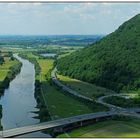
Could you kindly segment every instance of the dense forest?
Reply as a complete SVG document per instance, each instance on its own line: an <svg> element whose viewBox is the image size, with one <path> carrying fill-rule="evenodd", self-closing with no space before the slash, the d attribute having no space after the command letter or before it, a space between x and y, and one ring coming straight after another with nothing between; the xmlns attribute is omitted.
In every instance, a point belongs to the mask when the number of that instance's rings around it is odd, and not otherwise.
<svg viewBox="0 0 140 140"><path fill-rule="evenodd" d="M92 83L105 87L112 89L118 92L122 91L137 90L140 86L140 14L137 15L123 24L114 32L106 36L100 40L93 44L81 50L75 52L70 55L60 59L58 62L57 66L58 70L61 74L71 76L69 77L75 78Z"/></svg>

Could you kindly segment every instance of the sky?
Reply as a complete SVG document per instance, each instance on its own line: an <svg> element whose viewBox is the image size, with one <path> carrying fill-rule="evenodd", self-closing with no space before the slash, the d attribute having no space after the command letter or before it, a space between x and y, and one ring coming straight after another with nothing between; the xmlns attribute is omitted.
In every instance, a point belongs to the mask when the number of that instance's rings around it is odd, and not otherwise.
<svg viewBox="0 0 140 140"><path fill-rule="evenodd" d="M0 3L0 35L50 35L73 34L80 34L84 35L89 34L108 34L116 30L122 23L131 18L140 12L140 3L105 3L100 3Z"/></svg>

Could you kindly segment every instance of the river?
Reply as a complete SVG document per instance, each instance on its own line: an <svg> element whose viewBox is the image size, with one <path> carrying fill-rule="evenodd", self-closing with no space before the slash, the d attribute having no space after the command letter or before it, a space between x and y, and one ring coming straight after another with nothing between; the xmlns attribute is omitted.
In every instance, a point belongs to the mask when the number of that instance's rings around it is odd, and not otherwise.
<svg viewBox="0 0 140 140"><path fill-rule="evenodd" d="M38 110L36 107L37 103L34 97L34 93L35 85L34 87L35 79L35 72L34 65L27 60L23 59L16 54L14 54L14 57L18 59L22 64L21 70L19 74L15 77L15 79L11 81L8 89L5 89L4 96L2 96L0 100L0 104L1 104L3 109L2 112L2 117L1 121L3 128L3 130L8 129L24 126L38 123L41 121L38 119L34 119L33 116L34 118L37 114L31 112L35 111L39 111ZM37 133L26 134L28 135L23 135L23 137L48 137L50 136L41 132L35 132Z"/></svg>

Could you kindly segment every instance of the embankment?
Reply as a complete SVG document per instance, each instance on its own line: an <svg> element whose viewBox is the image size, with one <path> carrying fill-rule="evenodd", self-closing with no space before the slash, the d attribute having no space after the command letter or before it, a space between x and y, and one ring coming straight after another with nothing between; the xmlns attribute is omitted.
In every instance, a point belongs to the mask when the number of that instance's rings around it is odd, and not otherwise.
<svg viewBox="0 0 140 140"><path fill-rule="evenodd" d="M38 115L38 117L35 117L41 120L39 121L42 122L50 120L50 116L44 100L41 92L42 92L41 86L42 84L40 79L40 75L41 69L36 59L37 58L29 57L28 55L24 54L19 54L19 56L25 59L28 59L30 62L34 64L35 68L35 90L34 95L37 102L37 108L39 108L39 111L35 113L39 114Z"/></svg>

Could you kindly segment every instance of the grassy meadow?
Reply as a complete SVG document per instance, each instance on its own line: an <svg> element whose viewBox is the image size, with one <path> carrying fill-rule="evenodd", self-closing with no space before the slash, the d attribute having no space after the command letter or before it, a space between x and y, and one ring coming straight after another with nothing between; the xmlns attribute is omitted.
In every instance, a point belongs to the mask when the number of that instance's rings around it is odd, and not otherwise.
<svg viewBox="0 0 140 140"><path fill-rule="evenodd" d="M0 81L3 81L7 75L7 73L11 70L9 69L12 65L13 66L19 63L17 60L15 60L5 59L5 60L4 64L0 65Z"/></svg>
<svg viewBox="0 0 140 140"><path fill-rule="evenodd" d="M129 119L125 120L108 120L100 122L98 122L95 124L87 126L82 127L71 131L60 135L59 134L58 138L91 138L136 138L140 137L140 120L136 119L132 119L128 120Z"/></svg>
<svg viewBox="0 0 140 140"><path fill-rule="evenodd" d="M85 82L75 79L70 78L70 77L57 74L57 78L66 85L75 90L79 93L85 96L92 98L94 98L94 99L101 96L109 94L116 93L112 91L105 88L100 87L93 84L92 84Z"/></svg>

